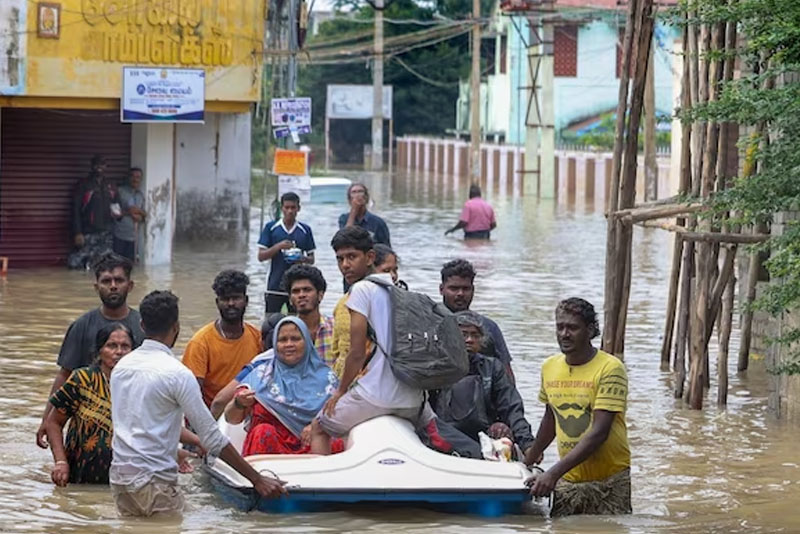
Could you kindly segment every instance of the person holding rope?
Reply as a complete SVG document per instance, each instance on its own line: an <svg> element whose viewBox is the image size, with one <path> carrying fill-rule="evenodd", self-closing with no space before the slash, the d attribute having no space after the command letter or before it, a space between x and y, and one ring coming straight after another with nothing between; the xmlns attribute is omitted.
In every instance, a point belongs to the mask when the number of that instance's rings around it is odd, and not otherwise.
<svg viewBox="0 0 800 534"><path fill-rule="evenodd" d="M625 366L618 358L592 346L591 340L600 333L596 311L590 303L580 298L569 298L559 303L556 309L556 337L562 352L547 359L542 365L540 399L545 405L545 412L533 444L526 454L525 463L529 465L539 463L542 454L553 440L557 440L560 461L530 480L531 494L537 498L552 494L551 517L579 514L602 514L611 515L631 513L630 453L625 418L627 403L628 384Z"/></svg>

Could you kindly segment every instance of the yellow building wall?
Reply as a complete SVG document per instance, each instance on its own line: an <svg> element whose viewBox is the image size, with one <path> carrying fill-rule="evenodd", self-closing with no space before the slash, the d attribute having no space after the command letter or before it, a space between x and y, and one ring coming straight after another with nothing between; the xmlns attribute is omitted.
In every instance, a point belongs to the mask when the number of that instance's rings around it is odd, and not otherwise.
<svg viewBox="0 0 800 534"><path fill-rule="evenodd" d="M212 102L246 103L258 100L261 75L265 0L62 0L58 39L38 37L37 2L28 1L27 24L28 28L25 97L45 97L93 99L120 99L123 66L167 66L206 69L206 100L212 108L220 107Z"/></svg>

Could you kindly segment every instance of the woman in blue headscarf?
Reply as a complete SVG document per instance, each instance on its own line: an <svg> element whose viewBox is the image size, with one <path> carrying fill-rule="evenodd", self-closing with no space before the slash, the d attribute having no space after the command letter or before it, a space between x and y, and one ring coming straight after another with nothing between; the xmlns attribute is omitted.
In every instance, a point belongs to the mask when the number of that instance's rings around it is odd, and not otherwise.
<svg viewBox="0 0 800 534"><path fill-rule="evenodd" d="M309 452L308 440L303 438L304 431L322 408L326 401L338 386L338 381L332 370L326 365L317 352L305 323L297 317L289 316L279 322L273 333L274 356L261 362L240 380L241 385L233 399L225 408L225 420L231 424L237 424L249 417L248 430L242 452L243 456L258 454L304 454ZM334 453L343 450L343 441L334 444Z"/></svg>

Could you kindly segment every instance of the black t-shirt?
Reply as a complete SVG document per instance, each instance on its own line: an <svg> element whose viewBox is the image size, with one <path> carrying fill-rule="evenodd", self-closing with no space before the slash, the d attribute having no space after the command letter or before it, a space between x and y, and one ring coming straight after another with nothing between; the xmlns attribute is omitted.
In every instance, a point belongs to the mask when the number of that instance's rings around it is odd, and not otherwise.
<svg viewBox="0 0 800 534"><path fill-rule="evenodd" d="M98 308L84 314L72 323L69 327L62 343L57 362L59 366L71 371L78 368L90 365L96 356L96 337L99 330L106 326L116 322L122 323L130 329L133 334L133 348L139 347L145 337L140 324L141 319L138 311L130 309L126 318L117 321L106 319Z"/></svg>

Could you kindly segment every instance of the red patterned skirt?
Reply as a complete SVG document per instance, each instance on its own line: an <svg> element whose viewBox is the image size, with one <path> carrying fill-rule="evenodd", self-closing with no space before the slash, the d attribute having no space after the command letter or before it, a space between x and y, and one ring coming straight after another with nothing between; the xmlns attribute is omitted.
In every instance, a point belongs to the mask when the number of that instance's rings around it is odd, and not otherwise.
<svg viewBox="0 0 800 534"><path fill-rule="evenodd" d="M260 403L256 402L253 407L252 418L250 424L250 429L246 437L241 455L246 456L258 454L310 454L310 447L303 445L300 438L296 436L287 428L269 411L263 407ZM344 448L344 443L342 439L331 439L331 445L332 453L342 452Z"/></svg>

